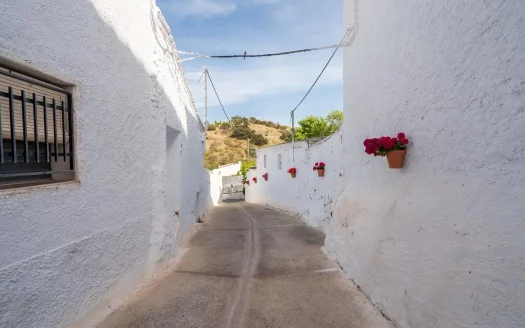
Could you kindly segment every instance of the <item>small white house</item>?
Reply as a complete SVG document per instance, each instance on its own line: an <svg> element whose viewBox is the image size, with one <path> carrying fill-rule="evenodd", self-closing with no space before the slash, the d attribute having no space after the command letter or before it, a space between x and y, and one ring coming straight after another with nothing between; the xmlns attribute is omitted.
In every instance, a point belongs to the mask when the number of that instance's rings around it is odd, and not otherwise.
<svg viewBox="0 0 525 328"><path fill-rule="evenodd" d="M95 322L148 278L174 261L182 235L200 218L211 201L209 191L209 175L203 166L205 129L197 114L169 29L154 1L95 0L70 3L55 0L39 3L32 1L2 1L0 10L4 15L0 31L0 227L0 327L76 327Z"/></svg>

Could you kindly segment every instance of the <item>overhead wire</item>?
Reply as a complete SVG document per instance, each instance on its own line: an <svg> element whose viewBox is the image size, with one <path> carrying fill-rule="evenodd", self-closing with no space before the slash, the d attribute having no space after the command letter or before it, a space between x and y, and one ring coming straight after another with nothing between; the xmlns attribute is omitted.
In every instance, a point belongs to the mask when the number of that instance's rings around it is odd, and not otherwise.
<svg viewBox="0 0 525 328"><path fill-rule="evenodd" d="M349 31L347 31L341 42L337 44L327 46L310 48L281 52L250 55L246 54L247 53L236 55L205 55L195 52L177 51L177 53L184 55L190 55L194 57L192 57L179 60L179 62L184 62L196 59L205 58L214 58L218 59L235 58L254 58L265 57L280 56L306 52L322 50L334 48L338 49L338 48L347 46L347 44L343 44L344 40Z"/></svg>
<svg viewBox="0 0 525 328"><path fill-rule="evenodd" d="M209 73L209 70L206 70L206 73L210 81L214 91L220 104L223 111L226 117L230 123L232 123L231 122L220 99L220 98L215 87L211 77Z"/></svg>
<svg viewBox="0 0 525 328"><path fill-rule="evenodd" d="M328 66L337 52L339 48L340 47L337 47L332 54L328 61L325 65L321 72L316 79L308 91L298 104L291 112L292 115L303 102L305 100L321 77ZM343 37L344 38L340 41L342 42L347 36L350 31L351 30L348 30Z"/></svg>

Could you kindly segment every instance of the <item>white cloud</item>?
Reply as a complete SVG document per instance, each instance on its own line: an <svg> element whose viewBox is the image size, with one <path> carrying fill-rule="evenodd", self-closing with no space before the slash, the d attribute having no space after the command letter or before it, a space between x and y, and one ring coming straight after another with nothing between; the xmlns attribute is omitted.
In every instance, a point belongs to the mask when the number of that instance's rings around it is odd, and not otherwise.
<svg viewBox="0 0 525 328"><path fill-rule="evenodd" d="M181 16L189 16L212 17L212 16L229 14L235 10L237 6L233 3L229 2L221 2L213 0L176 0L174 1L163 1L163 8L176 15Z"/></svg>
<svg viewBox="0 0 525 328"><path fill-rule="evenodd" d="M248 1L244 0L168 0L160 0L158 4L171 13L180 16L191 16L205 18L221 15L225 15L229 14L237 9L239 5L271 5L278 4L282 0L252 0Z"/></svg>
<svg viewBox="0 0 525 328"><path fill-rule="evenodd" d="M259 66L248 68L230 69L218 67L217 68L209 67L210 73L223 105L239 104L250 100L258 96L267 96L297 92L306 92L319 74L324 64L322 61L310 62L290 59L285 61L276 61ZM330 64L316 86L317 89L322 86L338 84L342 83L342 69L340 56ZM188 74L194 98L198 107L202 108L204 101L203 82L195 83L203 72L193 72ZM219 105L210 84L208 84L208 103L210 107Z"/></svg>

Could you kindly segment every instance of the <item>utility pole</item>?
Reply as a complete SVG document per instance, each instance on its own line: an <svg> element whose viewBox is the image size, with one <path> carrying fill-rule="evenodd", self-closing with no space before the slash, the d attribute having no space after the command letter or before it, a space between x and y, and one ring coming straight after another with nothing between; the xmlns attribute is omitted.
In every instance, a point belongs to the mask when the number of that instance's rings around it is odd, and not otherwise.
<svg viewBox="0 0 525 328"><path fill-rule="evenodd" d="M294 156L295 146L294 148L295 136L294 119L294 111L292 111L291 114L292 126L291 130L292 138L292 162L296 161L295 160Z"/></svg>
<svg viewBox="0 0 525 328"><path fill-rule="evenodd" d="M204 118L206 129L208 124L207 115L207 78L208 72L206 68L205 67L204 76L204 102L205 100L204 109Z"/></svg>
<svg viewBox="0 0 525 328"><path fill-rule="evenodd" d="M207 130L208 125L207 114L207 86L208 72L207 68L204 68L204 72L203 73L197 82L198 84L202 78L203 75L204 77L204 124Z"/></svg>

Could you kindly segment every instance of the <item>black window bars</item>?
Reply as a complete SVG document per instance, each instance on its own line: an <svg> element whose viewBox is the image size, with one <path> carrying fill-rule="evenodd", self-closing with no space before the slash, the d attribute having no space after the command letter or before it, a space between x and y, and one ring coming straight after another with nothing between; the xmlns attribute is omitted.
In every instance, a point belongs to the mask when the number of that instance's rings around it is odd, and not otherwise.
<svg viewBox="0 0 525 328"><path fill-rule="evenodd" d="M0 181L20 177L40 176L54 174L73 173L75 169L74 152L74 134L72 94L62 89L0 68Z"/></svg>

